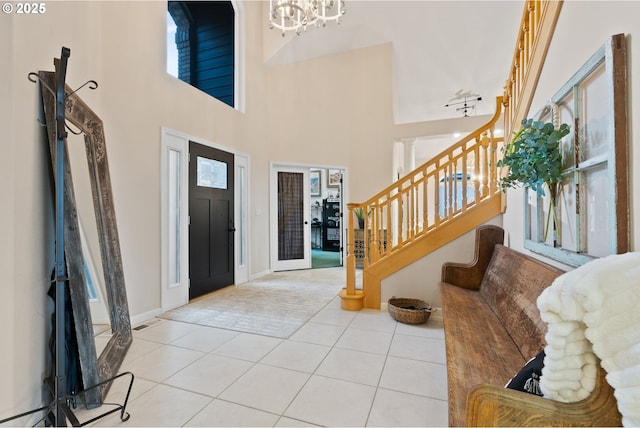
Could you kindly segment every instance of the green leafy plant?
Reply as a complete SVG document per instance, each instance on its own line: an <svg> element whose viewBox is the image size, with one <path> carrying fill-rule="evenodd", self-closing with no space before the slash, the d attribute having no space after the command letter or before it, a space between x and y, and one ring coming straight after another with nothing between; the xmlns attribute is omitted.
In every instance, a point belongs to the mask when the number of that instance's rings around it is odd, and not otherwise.
<svg viewBox="0 0 640 428"><path fill-rule="evenodd" d="M545 187L549 190L550 202L549 216L553 211L555 225L557 226L557 220L555 210L555 205L559 191L561 179L561 168L562 156L560 144L561 139L570 133L570 126L562 123L556 130L553 123L538 121L531 119L523 119L521 129L515 133L513 139L504 149L504 156L496 165L507 168L507 174L502 177L499 184L503 190L524 185L528 186L544 197ZM548 216L544 239L546 240L550 220Z"/></svg>
<svg viewBox="0 0 640 428"><path fill-rule="evenodd" d="M354 212L358 220L359 228L362 229L364 228L364 216L365 218L364 208L360 207L361 208L356 208L355 207Z"/></svg>

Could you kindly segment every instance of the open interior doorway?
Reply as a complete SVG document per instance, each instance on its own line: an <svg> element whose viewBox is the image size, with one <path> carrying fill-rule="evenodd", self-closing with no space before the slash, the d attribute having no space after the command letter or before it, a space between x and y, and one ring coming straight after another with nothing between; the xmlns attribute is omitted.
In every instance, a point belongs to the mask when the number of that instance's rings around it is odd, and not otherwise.
<svg viewBox="0 0 640 428"><path fill-rule="evenodd" d="M343 251L345 239L343 216L343 170L336 168L311 168L310 173L311 223L311 268L317 268L338 267L343 265Z"/></svg>
<svg viewBox="0 0 640 428"><path fill-rule="evenodd" d="M272 163L270 175L270 245L271 271L276 271L343 266L346 241L345 225L343 219L344 205L344 168L324 166Z"/></svg>

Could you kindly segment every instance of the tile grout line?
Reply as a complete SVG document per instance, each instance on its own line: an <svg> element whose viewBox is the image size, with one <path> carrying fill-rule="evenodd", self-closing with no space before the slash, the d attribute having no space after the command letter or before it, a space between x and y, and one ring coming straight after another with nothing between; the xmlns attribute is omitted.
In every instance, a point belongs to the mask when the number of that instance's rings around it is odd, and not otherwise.
<svg viewBox="0 0 640 428"><path fill-rule="evenodd" d="M333 323L311 321L321 312L332 308L336 303L337 295L313 314L299 327L287 337L276 337L253 332L242 332L222 327L202 326L206 328L230 331L252 335L273 337L281 341L256 361L215 354L214 352L237 336L228 338L209 351L202 351L172 344L188 334L173 339L168 343L140 338L139 339L172 347L194 351L203 353L199 357L160 382L150 381L155 384L148 390L156 389L159 384L209 398L208 402L187 420L183 425L188 424L207 407L216 400L225 402L273 415L277 417L276 425L285 418L316 425L309 420L286 416L287 412L298 398L311 379L315 376L374 388L374 393L365 418L365 425L369 423L376 399L379 395L381 379L388 364L388 359L395 340L399 336L415 336L411 334L402 334L398 328L398 324L395 320L389 343L384 354L356 349L345 348L337 346L341 339L345 337L346 331L363 330L353 325L363 312L359 311L343 326L337 318ZM219 398L222 394L234 385L244 376L258 365L277 368L306 374L307 378L281 412L277 413ZM199 361L207 355L213 355L252 363L242 373L216 395L212 396L180 387L163 383L168 379ZM368 384L322 375L318 373L321 366L326 362L329 355L336 350L343 350L356 351L368 354L385 356L375 385ZM263 361L285 342L295 342L326 346L328 350L315 366L311 372L275 365L263 363ZM342 327L342 331L333 341L331 345L324 345L317 343L291 339L300 329L310 324L318 324ZM396 391L420 397L424 396L403 391ZM162 320L169 322L187 323L179 320ZM442 341L442 339L427 336L426 339ZM379 333L384 331L370 330ZM413 358L406 358L413 361ZM438 400L432 397L426 397L433 399Z"/></svg>
<svg viewBox="0 0 640 428"><path fill-rule="evenodd" d="M316 366L312 373L310 373L308 378L289 403L284 410L281 417L289 417L285 415L287 411L295 401L298 397L300 393L314 376L314 375L326 378L328 377L317 374L318 370L331 352L335 347L335 346L353 322L357 317L357 315L355 315L344 328L341 334L338 336L325 355L321 360ZM324 310L338 298L338 294L336 297L327 303L322 310ZM316 423L303 419L302 421L313 425L317 425ZM302 327L310 323L313 316L308 321L304 323ZM289 418L291 419L300 420L296 418ZM358 310L358 315L360 312Z"/></svg>
<svg viewBox="0 0 640 428"><path fill-rule="evenodd" d="M374 405L379 392L381 379L384 373L384 371L387 365L389 354L395 338L398 326L398 322L394 320L395 323L391 339L385 355L384 363L381 370L375 390L375 392L370 406L367 415L364 426L366 426L369 422Z"/></svg>

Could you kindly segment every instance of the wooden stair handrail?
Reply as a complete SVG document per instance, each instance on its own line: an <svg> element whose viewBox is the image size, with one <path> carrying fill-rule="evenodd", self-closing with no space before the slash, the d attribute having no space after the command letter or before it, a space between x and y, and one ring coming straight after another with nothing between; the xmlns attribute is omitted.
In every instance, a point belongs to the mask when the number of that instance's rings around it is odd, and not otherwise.
<svg viewBox="0 0 640 428"><path fill-rule="evenodd" d="M497 97L495 114L489 122L363 203L348 203L347 268L347 285L341 296L343 300L343 308L358 309L359 305L344 305L345 298L367 300L379 304L380 296L366 297L367 278L376 278L372 287L374 293L380 294L380 278L367 272L371 266L390 259L392 254L399 254L401 250L426 237L431 231L484 204L486 217L486 202L502 194L498 186L499 172L496 165L499 155L498 145L503 143L503 139L496 136L494 130L499 117L503 114L504 136L510 136L513 130L528 113L562 6L563 0L528 0L525 4L511 66L502 97ZM355 208L365 210L363 290L355 290L355 243L353 217ZM505 198L501 197L501 213L506 209ZM470 171L467 166L471 158L474 165ZM395 262L399 269L406 264ZM428 192L429 185L433 188L433 193ZM470 184L474 192L469 193Z"/></svg>
<svg viewBox="0 0 640 428"><path fill-rule="evenodd" d="M363 261L365 269L424 236L433 229L489 199L500 195L497 164L502 136L496 136L495 128L502 114L502 97L496 97L496 109L492 118L485 124L408 174L363 203L348 203L348 225L346 266L347 286L341 296L345 298L359 294L355 286L355 257L354 209L364 209L364 254Z"/></svg>
<svg viewBox="0 0 640 428"><path fill-rule="evenodd" d="M354 207L360 207L374 203L375 201L384 196L408 183L415 174L425 169L425 166L434 160L440 158L456 149L461 147L467 142L493 128L502 114L502 97L496 97L496 108L494 114L490 120L479 128L457 142L448 148L442 151L424 164L416 168L372 197L368 200L362 203L353 203Z"/></svg>
<svg viewBox="0 0 640 428"><path fill-rule="evenodd" d="M525 5L514 51L514 55L504 90L503 100L505 104L504 126L505 136L509 136L515 128L519 127L521 120L526 117L532 103L534 94L551 41L563 2L562 0L528 0Z"/></svg>

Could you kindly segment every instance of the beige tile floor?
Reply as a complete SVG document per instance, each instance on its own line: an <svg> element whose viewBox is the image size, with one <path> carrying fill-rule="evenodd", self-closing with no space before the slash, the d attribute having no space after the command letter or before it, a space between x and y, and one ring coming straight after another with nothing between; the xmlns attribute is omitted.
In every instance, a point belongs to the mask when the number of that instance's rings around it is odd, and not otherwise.
<svg viewBox="0 0 640 428"><path fill-rule="evenodd" d="M95 422L95 426L385 426L447 426L447 387L442 320L436 311L426 324L416 326L398 323L385 311L369 310L351 312L340 310L340 301L338 296L287 340L167 320L152 320L149 327L134 332L134 341L121 370L134 372L135 380L128 408L130 419L123 424L115 414ZM123 377L111 390L108 400L121 401L127 387ZM96 411L79 411L81 417L87 417Z"/></svg>

